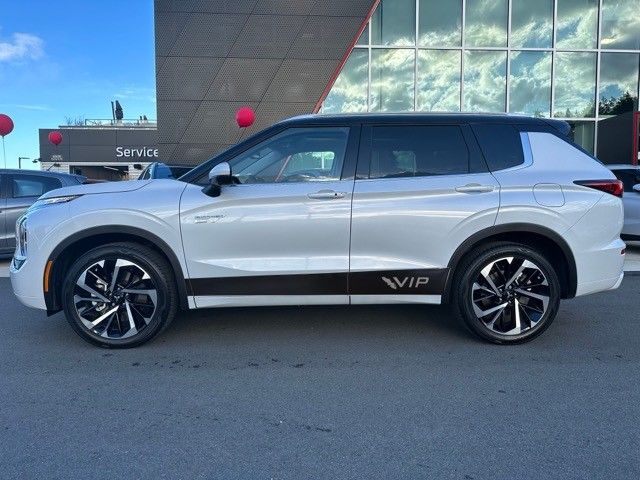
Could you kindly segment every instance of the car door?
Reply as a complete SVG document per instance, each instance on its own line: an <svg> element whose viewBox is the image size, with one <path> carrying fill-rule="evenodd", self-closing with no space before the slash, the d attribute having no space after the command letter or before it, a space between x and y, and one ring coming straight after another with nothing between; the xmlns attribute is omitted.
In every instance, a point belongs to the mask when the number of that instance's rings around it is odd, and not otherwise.
<svg viewBox="0 0 640 480"><path fill-rule="evenodd" d="M185 189L181 201L180 213L185 259L196 306L348 303L347 282L349 266L349 243L351 203L359 127L291 127L254 146L229 161L235 184L223 186L220 196L213 198L203 193L202 185L191 184Z"/></svg>
<svg viewBox="0 0 640 480"><path fill-rule="evenodd" d="M6 195L7 191L6 176L5 174L0 174L0 250L3 250L7 248L7 237L9 233L6 223Z"/></svg>
<svg viewBox="0 0 640 480"><path fill-rule="evenodd" d="M640 240L640 192L634 190L634 186L640 183L640 171L634 167L627 169L618 169L613 171L617 178L623 182L624 186L624 194L622 199L624 206L624 225L622 235L629 239L635 237Z"/></svg>
<svg viewBox="0 0 640 480"><path fill-rule="evenodd" d="M51 190L62 187L61 180L53 176L42 175L35 173L15 173L8 176L8 186L5 212L6 234L7 248L15 248L15 224L17 220L27 209L31 205L42 195Z"/></svg>
<svg viewBox="0 0 640 480"><path fill-rule="evenodd" d="M448 274L448 263L455 249L476 231L494 225L499 205L499 184L489 172L469 127L465 125L372 125L363 129L357 176L354 187L349 287L352 303L393 302L414 302L439 303Z"/></svg>

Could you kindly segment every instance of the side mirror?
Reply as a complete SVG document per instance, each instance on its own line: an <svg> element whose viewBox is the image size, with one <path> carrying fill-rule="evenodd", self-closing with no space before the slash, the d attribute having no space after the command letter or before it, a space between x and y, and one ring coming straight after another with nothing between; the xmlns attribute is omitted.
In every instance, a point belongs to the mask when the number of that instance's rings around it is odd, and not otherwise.
<svg viewBox="0 0 640 480"><path fill-rule="evenodd" d="M210 184L202 191L207 195L213 197L218 197L221 192L221 185L231 183L232 178L230 165L226 162L221 162L212 168L209 173L209 178Z"/></svg>
<svg viewBox="0 0 640 480"><path fill-rule="evenodd" d="M640 193L640 184L637 184L633 186L633 190L638 193Z"/></svg>

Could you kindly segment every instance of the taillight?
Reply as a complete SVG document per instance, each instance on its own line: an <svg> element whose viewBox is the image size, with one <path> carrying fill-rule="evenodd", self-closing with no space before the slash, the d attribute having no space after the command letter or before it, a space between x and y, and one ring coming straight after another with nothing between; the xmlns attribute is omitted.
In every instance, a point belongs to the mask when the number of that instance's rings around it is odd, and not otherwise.
<svg viewBox="0 0 640 480"><path fill-rule="evenodd" d="M575 184L595 189L621 198L624 190L622 181L615 179L607 179L605 180L590 180L574 181Z"/></svg>

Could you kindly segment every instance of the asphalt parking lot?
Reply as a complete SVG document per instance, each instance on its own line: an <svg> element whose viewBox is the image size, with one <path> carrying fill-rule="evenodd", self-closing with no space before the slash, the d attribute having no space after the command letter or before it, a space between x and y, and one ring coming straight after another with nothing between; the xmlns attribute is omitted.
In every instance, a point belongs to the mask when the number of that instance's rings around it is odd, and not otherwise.
<svg viewBox="0 0 640 480"><path fill-rule="evenodd" d="M440 307L406 306L271 308L211 310L183 314L158 340L135 350L109 351L87 345L70 330L61 314L51 317L20 306L10 293L9 279L0 280L0 478L213 478L236 479L369 478L537 479L632 478L640 477L640 367L640 320L637 307L640 276L629 274L619 290L564 302L555 324L534 343L513 347L492 346L475 340Z"/></svg>

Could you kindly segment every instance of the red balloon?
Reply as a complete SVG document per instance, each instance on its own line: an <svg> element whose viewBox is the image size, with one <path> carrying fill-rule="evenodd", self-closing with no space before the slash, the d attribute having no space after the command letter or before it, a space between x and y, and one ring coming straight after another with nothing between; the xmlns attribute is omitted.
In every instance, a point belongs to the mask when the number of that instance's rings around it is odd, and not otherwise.
<svg viewBox="0 0 640 480"><path fill-rule="evenodd" d="M48 140L53 144L57 146L62 142L63 138L62 134L60 132L56 131L51 131L48 136Z"/></svg>
<svg viewBox="0 0 640 480"><path fill-rule="evenodd" d="M12 120L9 116L4 114L0 114L0 136L4 137L5 136L12 132L14 127L14 124Z"/></svg>
<svg viewBox="0 0 640 480"><path fill-rule="evenodd" d="M248 107L241 107L236 113L236 120L239 127L243 128L251 126L255 120L255 114L252 108Z"/></svg>

